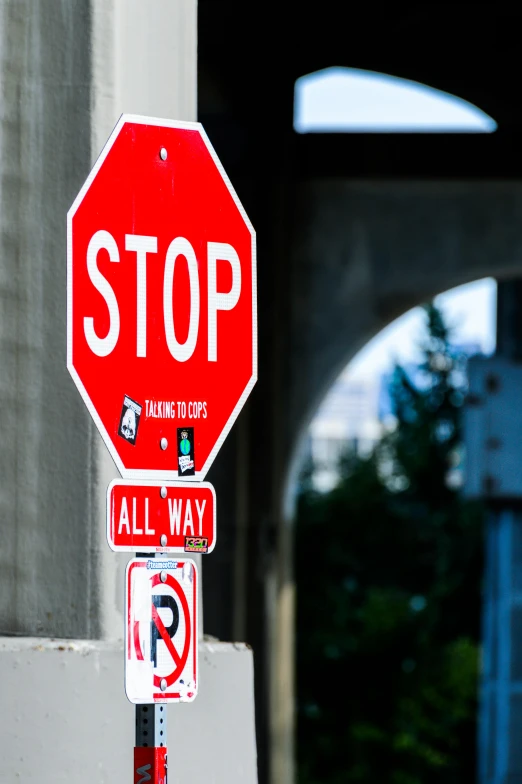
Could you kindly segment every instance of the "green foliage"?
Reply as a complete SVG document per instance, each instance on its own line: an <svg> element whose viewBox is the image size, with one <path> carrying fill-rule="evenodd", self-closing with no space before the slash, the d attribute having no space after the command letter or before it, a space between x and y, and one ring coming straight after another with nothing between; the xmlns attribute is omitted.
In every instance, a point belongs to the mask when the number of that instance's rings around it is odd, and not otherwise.
<svg viewBox="0 0 522 784"><path fill-rule="evenodd" d="M351 455L343 461L341 482L331 493L320 495L305 481L298 500L296 537L298 748L299 784L333 784L362 783L423 784L474 781L475 773L476 705L482 552L481 508L463 500L455 487L455 468L461 437L461 411L465 379L463 359L452 348L441 313L432 305L426 307L427 329L419 378L411 379L404 368L395 368L391 390L397 426L384 437L368 460Z"/></svg>

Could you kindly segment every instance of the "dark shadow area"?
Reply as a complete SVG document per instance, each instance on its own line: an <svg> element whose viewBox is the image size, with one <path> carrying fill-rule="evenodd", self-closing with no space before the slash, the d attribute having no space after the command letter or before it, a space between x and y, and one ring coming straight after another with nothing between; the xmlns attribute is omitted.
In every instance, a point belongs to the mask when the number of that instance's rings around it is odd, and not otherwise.
<svg viewBox="0 0 522 784"><path fill-rule="evenodd" d="M315 405L344 362L395 316L440 291L480 277L514 278L520 275L522 258L520 234L522 157L519 141L522 119L519 34L522 11L515 6L419 4L358 8L329 1L312 10L287 0L273 7L251 8L238 0L199 0L198 114L255 228L258 241L259 380L209 478L215 484L220 506L218 516L230 551L207 560L204 587L206 632L228 639L240 637L253 646L255 659L257 736L260 784L292 780L277 767L293 756L291 633L282 643L279 635L291 622L281 617L283 598L293 579L291 538L282 509L286 483L299 435ZM460 97L481 108L499 123L495 134L391 135L296 134L293 129L294 84L298 77L333 65L359 68L410 79ZM240 595L243 611L238 613L236 597Z"/></svg>

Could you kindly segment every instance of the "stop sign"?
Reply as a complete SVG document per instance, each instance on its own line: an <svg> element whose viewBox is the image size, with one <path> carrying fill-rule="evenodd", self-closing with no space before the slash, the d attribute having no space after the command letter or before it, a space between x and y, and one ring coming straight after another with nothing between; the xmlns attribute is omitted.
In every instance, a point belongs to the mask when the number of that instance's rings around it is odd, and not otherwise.
<svg viewBox="0 0 522 784"><path fill-rule="evenodd" d="M127 478L202 480L255 383L257 375L257 345L255 233L202 127L198 124L123 115L68 213L68 368L122 475Z"/></svg>

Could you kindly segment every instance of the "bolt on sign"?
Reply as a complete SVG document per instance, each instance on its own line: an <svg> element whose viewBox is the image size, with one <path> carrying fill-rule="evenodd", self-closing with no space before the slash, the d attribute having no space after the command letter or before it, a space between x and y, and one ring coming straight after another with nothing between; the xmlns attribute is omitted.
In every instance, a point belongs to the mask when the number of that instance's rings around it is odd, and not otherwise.
<svg viewBox="0 0 522 784"><path fill-rule="evenodd" d="M202 481L257 379L257 325L255 232L201 124L122 115L68 214L68 328L67 345L69 370L123 478Z"/></svg>
<svg viewBox="0 0 522 784"><path fill-rule="evenodd" d="M216 544L216 510L215 491L212 485L206 482L189 484L181 482L134 482L130 480L114 480L109 486L107 492L107 537L109 545L113 551L172 553L210 553Z"/></svg>
<svg viewBox="0 0 522 784"><path fill-rule="evenodd" d="M197 696L198 678L197 615L197 570L195 562L189 559L177 560L166 560L155 558L135 558L129 562L126 572L126 594L125 611L126 623L125 646L125 691L131 703L140 704L191 702Z"/></svg>

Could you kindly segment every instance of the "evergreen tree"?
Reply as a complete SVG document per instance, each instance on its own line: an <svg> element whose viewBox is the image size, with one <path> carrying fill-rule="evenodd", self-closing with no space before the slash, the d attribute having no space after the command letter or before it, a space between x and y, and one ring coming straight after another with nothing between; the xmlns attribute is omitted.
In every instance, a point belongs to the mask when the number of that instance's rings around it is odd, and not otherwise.
<svg viewBox="0 0 522 784"><path fill-rule="evenodd" d="M461 415L465 389L465 359L453 349L441 314L434 305L426 306L427 334L423 342L423 361L413 378L402 366L395 367L390 391L397 427L383 438L368 460L350 454L343 462L341 483L330 493L318 495L305 481L298 500L296 531L298 747L299 784L344 784L348 782L411 784L471 782L475 779L476 704L482 559L482 522L480 506L464 501L458 493L456 468L461 442Z"/></svg>

